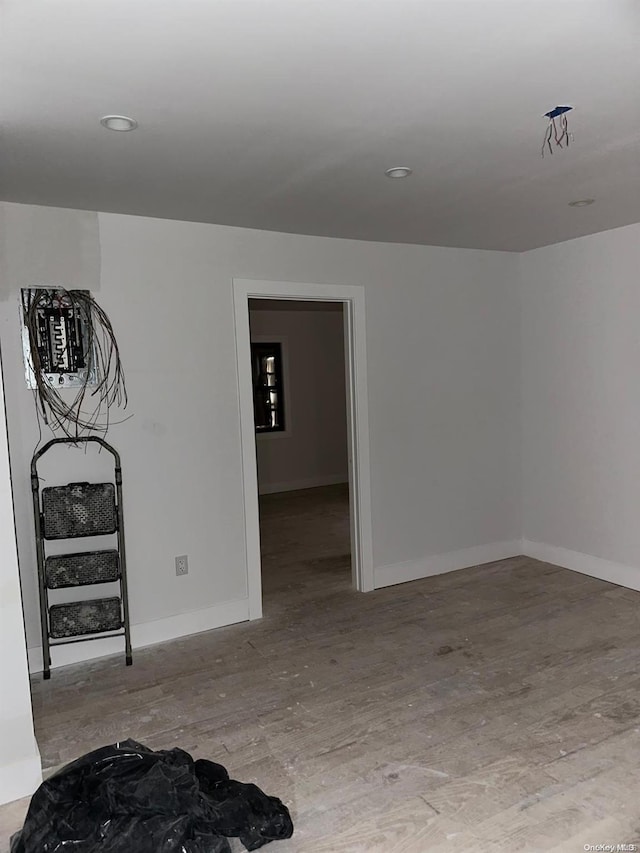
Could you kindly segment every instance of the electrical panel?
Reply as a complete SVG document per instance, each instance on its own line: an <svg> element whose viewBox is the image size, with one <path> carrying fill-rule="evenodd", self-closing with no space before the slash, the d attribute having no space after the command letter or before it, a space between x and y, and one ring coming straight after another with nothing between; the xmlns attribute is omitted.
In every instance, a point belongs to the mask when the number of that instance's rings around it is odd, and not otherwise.
<svg viewBox="0 0 640 853"><path fill-rule="evenodd" d="M32 346L36 346L44 380L50 385L58 387L78 387L96 382L92 350L93 344L89 319L82 307L70 299L67 292L56 288L37 287L22 289L22 334L26 381L29 388L33 389L37 387L31 354Z"/></svg>

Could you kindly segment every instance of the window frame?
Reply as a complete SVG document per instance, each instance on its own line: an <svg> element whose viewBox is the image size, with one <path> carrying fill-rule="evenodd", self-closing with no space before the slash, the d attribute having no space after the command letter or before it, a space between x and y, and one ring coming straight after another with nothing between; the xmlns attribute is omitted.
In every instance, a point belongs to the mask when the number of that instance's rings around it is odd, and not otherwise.
<svg viewBox="0 0 640 853"><path fill-rule="evenodd" d="M254 411L254 434L258 441L288 438L292 436L292 412L289 373L289 356L288 337L278 334L271 335L252 335L250 339L250 345L271 343L280 345L283 401L283 407L284 429L275 429L257 430L255 423L255 408Z"/></svg>

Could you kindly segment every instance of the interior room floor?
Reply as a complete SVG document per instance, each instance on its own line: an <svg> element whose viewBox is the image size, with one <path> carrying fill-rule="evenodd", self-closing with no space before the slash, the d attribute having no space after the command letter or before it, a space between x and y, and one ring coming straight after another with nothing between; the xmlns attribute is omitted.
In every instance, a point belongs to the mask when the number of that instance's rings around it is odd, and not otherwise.
<svg viewBox="0 0 640 853"><path fill-rule="evenodd" d="M640 683L639 614L640 594L523 557L362 594L351 590L346 488L334 487L262 498L265 618L137 651L131 669L117 656L53 671L50 683L33 678L35 723L44 765L52 768L102 744L132 736L154 748L178 747L225 764L234 778L254 782L290 805L295 825L294 838L266 849L288 853L491 851L582 851L585 844L640 842ZM3 842L22 820L27 800L0 809Z"/></svg>

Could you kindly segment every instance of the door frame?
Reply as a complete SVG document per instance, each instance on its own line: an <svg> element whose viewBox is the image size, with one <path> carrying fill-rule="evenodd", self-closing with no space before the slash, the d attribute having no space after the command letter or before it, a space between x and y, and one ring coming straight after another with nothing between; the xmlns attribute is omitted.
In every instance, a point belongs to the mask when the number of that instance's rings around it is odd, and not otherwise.
<svg viewBox="0 0 640 853"><path fill-rule="evenodd" d="M328 301L342 303L344 316L347 413L352 576L354 588L361 592L374 590L372 538L366 340L364 287L233 278L233 292L242 462L247 581L250 619L259 619L262 615L262 587L257 468L250 351L249 299L280 299L305 302Z"/></svg>

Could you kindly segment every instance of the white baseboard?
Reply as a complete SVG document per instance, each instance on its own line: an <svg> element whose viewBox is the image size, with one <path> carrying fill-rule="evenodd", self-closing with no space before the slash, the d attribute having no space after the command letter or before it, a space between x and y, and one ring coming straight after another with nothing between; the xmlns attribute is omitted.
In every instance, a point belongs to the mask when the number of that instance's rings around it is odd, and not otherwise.
<svg viewBox="0 0 640 853"><path fill-rule="evenodd" d="M438 555L432 556L417 560L379 567L374 570L375 588L384 587L463 569L520 555L522 553L520 540L513 540L482 545Z"/></svg>
<svg viewBox="0 0 640 853"><path fill-rule="evenodd" d="M249 619L249 599L243 599L222 603L206 609L194 611L131 626L131 637L133 649L139 648L241 622ZM96 641L73 643L52 648L52 668L54 668L114 654L123 654L124 638L118 637ZM41 672L43 668L42 646L28 648L29 669L31 673Z"/></svg>
<svg viewBox="0 0 640 853"><path fill-rule="evenodd" d="M628 588L640 591L640 568L610 561L564 548L523 539L522 546L522 553L527 556L548 563L562 567Z"/></svg>
<svg viewBox="0 0 640 853"><path fill-rule="evenodd" d="M0 805L32 795L42 781L42 770L40 757L34 744L35 753L33 756L5 766L0 767Z"/></svg>
<svg viewBox="0 0 640 853"><path fill-rule="evenodd" d="M314 488L344 483L348 483L348 475L344 474L337 474L284 482L259 484L259 495Z"/></svg>

